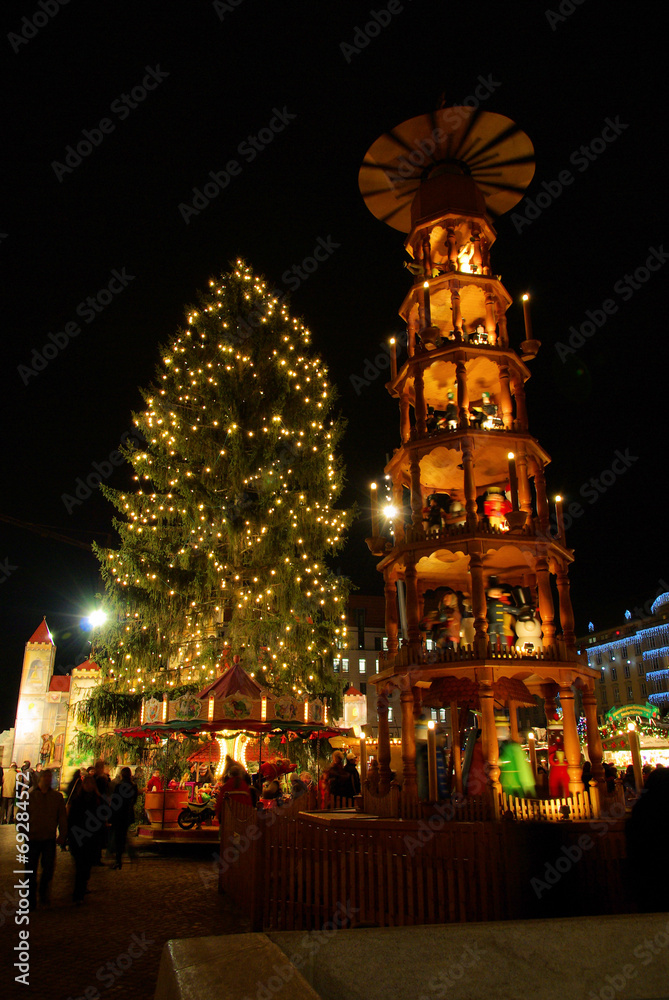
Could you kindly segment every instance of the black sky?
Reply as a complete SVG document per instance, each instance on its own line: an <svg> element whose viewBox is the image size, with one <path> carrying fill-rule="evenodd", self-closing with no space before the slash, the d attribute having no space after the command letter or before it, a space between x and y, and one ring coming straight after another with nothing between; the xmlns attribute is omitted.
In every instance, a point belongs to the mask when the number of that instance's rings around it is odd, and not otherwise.
<svg viewBox="0 0 669 1000"><path fill-rule="evenodd" d="M0 247L4 281L1 515L51 527L83 542L106 539L113 510L96 494L68 511L62 499L115 449L141 403L137 387L150 383L161 343L182 323L185 305L239 254L283 291L283 276L326 240L333 253L292 295L292 309L304 317L337 385L349 428L345 452L348 484L343 502L365 504L368 486L398 442L397 409L384 390L385 372L365 387L353 381L401 324L396 312L411 279L403 267L403 237L370 215L357 189L358 168L368 147L384 131L445 101L459 105L485 79L493 91L482 107L509 116L527 132L535 146L538 167L527 197L534 199L568 169L574 180L529 224L499 219L492 262L515 301L530 290L535 334L543 343L527 388L531 430L552 456L548 488L582 507L567 536L577 555L571 575L578 629L615 622L627 607L642 606L669 577L663 517L666 486L666 264L629 294L618 283L669 242L665 188L667 87L663 31L653 18L658 7L586 0L558 21L540 4L406 1L391 6L324 2L117 2L72 0L36 31L23 20L42 12L37 2L3 5L4 175ZM0 521L0 728L12 725L24 643L45 614L58 642L61 669L83 656L86 641L78 623L99 587L95 561L86 552ZM341 566L365 592L380 585L364 543L365 521L353 529ZM178 208L233 159L242 169L216 198L187 224ZM610 298L616 312L564 362L555 348ZM114 126L71 173L52 167L104 118ZM25 375L33 354L72 321L82 329L37 375ZM123 270L133 278L90 323L76 309ZM288 123L252 161L240 145L269 124L279 111ZM593 502L589 480L610 470L618 452L628 456L628 468ZM591 161L577 152L601 136L608 120L618 123L618 135ZM358 41L373 9L387 25L358 52L341 47ZM133 109L118 102L148 75L155 88ZM516 303L508 313L512 344L523 340L521 307ZM126 486L130 477L125 467L107 481Z"/></svg>

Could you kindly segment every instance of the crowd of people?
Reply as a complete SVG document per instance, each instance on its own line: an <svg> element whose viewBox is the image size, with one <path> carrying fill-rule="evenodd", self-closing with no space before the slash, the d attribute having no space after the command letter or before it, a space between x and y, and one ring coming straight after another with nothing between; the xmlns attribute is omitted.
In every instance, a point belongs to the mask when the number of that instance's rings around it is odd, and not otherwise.
<svg viewBox="0 0 669 1000"><path fill-rule="evenodd" d="M306 796L313 790L316 804L325 809L329 805L352 804L353 797L361 792L361 781L357 766L357 757L352 752L347 755L335 749L330 765L325 769L317 783L310 772L293 773L283 776L289 787L283 787L279 776L268 778L259 770L256 774L250 775L241 764L227 757L220 784L216 790L216 818L220 820L223 802L227 798L263 810L275 809Z"/></svg>
<svg viewBox="0 0 669 1000"><path fill-rule="evenodd" d="M13 762L0 777L2 788L2 824L16 822L27 812L29 904L31 910L36 910L38 898L43 907L50 905L50 888L56 864L57 846L64 852L69 852L74 862L73 902L80 905L84 900L91 871L94 866L104 866L103 855L105 849L115 857L113 868L120 869L128 843L128 829L135 820L135 806L138 796L138 780L143 782L142 770L137 767L134 777L129 767L121 768L115 779L111 778L102 760L75 772L64 794L55 787L54 772L49 768L32 768L29 760L20 768ZM28 788L26 802L22 790Z"/></svg>

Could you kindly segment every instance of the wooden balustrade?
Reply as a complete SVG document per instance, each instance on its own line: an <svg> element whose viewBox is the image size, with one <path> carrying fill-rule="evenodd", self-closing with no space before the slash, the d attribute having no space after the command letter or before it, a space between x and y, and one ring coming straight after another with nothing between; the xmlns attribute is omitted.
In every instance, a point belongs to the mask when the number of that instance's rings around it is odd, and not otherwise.
<svg viewBox="0 0 669 1000"><path fill-rule="evenodd" d="M446 541L460 538L467 535L473 535L467 524L450 524L452 525L430 527L426 530L406 525L404 545L438 541ZM536 535L536 526L532 518L527 519L522 529L511 531L490 524L486 516L481 515L478 520L478 524L475 533L490 536L508 537L512 538L518 535L532 536Z"/></svg>
<svg viewBox="0 0 669 1000"><path fill-rule="evenodd" d="M303 813L294 808L257 813L250 808L227 804L223 815L219 886L251 921L253 930L312 929L328 924L389 926L468 921L482 921L556 915L567 893L572 901L572 912L600 913L625 911L627 907L623 886L624 830L621 821L594 824L557 821L547 826L548 812L527 823L448 819L447 806L434 806L428 820L380 820L325 812ZM565 856L561 848L576 845L583 833L589 833L591 846L581 851L556 888L537 895L530 884L545 875L545 865ZM507 807L520 802L506 798Z"/></svg>
<svg viewBox="0 0 669 1000"><path fill-rule="evenodd" d="M595 819L600 815L599 802L595 788L590 797L586 792L577 792L567 798L546 799L521 798L503 793L500 797L500 813L503 818L512 818L516 820L547 822L563 822L567 820L590 820Z"/></svg>
<svg viewBox="0 0 669 1000"><path fill-rule="evenodd" d="M407 644L399 649L393 658L388 657L388 666L391 659L395 668L414 665L436 665L444 663L458 663L469 661L483 662L487 660L504 661L528 661L573 662L578 658L575 650L569 648L561 641L556 641L554 645L539 650L527 651L518 649L514 646L506 646L488 643L484 657L470 645L462 644L452 649L419 649Z"/></svg>

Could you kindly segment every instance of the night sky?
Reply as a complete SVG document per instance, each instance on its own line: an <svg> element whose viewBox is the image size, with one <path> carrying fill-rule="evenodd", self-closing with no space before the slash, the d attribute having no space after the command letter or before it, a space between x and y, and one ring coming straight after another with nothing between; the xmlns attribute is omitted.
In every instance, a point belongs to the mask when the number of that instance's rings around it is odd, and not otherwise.
<svg viewBox="0 0 669 1000"><path fill-rule="evenodd" d="M292 312L303 316L339 390L341 410L347 419L345 506L357 501L362 514L337 565L365 592L380 592L380 578L362 539L369 533L368 486L399 442L397 404L385 393L386 369L368 378L384 341L402 330L397 310L412 279L404 267L403 235L373 218L358 192L357 175L365 152L381 133L418 114L485 93L481 108L509 116L526 131L536 148L537 172L524 200L498 222L492 263L515 301L508 314L512 346L524 339L520 294L531 292L534 332L543 343L527 386L530 429L553 458L547 472L549 490L580 506L566 536L577 555L570 577L578 631L610 624L656 595L669 575L663 517L666 486L666 283L669 270L665 166L667 85L663 39L649 7L591 0L546 9L543 4L455 3L406 0L372 6L348 2L130 2L4 3L3 8L4 180L0 246L4 281L1 514L22 524L0 523L1 728L12 726L24 644L45 615L59 645L59 670L81 660L89 647L78 622L100 589L95 559L83 549L21 527L40 524L84 545L110 537L113 508L96 492L74 506L62 500L113 453L141 405L138 387L151 383L160 345L182 324L186 305L239 255L280 291L291 291ZM192 213L194 192L210 182L212 171L224 186ZM319 244L328 258L302 280L295 271ZM106 481L122 488L131 484L129 467L116 468ZM90 133L80 162L70 153Z"/></svg>

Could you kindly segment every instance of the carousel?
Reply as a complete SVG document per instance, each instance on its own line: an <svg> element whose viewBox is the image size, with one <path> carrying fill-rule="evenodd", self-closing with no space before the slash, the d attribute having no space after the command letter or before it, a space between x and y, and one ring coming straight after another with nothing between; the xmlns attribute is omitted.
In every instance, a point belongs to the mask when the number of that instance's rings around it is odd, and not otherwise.
<svg viewBox="0 0 669 1000"><path fill-rule="evenodd" d="M151 827L140 827L140 834L155 839L158 833L178 835L178 821L185 808L206 804L213 797L224 770L226 760L238 763L247 771L259 772L265 778L277 778L294 770L295 766L285 755L263 752L265 741L279 735L282 744L293 740L312 741L317 760L322 742L329 748L330 737L341 737L346 731L327 723L327 704L322 700L296 699L289 696L275 696L246 673L235 656L232 664L214 681L197 694L185 694L173 700L149 698L143 702L139 725L118 729L114 732L129 738L148 740L164 747L162 774L157 768L147 781L145 808ZM180 780L167 780L170 762L170 748L187 737L200 739L201 745L187 759L187 766ZM202 833L199 822L193 834L199 839ZM217 828L218 822L213 820L210 826Z"/></svg>

